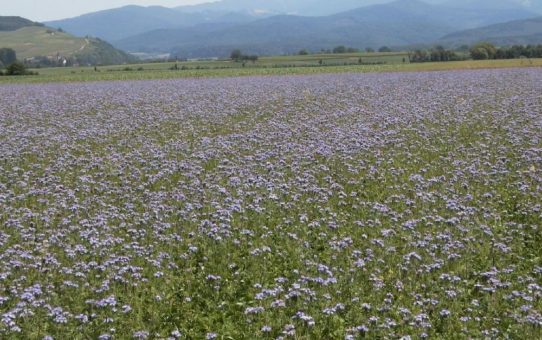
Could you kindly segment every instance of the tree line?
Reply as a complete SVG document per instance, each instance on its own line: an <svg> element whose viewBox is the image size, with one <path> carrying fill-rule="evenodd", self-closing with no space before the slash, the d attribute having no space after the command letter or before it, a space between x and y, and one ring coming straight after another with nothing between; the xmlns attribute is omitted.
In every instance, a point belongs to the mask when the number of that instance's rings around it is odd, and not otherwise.
<svg viewBox="0 0 542 340"><path fill-rule="evenodd" d="M542 58L542 44L536 45L516 45L509 47L499 47L487 42L480 42L472 47L470 50L470 54L473 60L507 59L530 58Z"/></svg>
<svg viewBox="0 0 542 340"><path fill-rule="evenodd" d="M487 42L480 42L470 47L465 45L455 50L447 49L441 46L436 46L430 49L424 50L419 49L409 53L410 62L436 62L457 61L469 59L478 60L506 59L529 58L542 58L542 45L517 45L506 47L499 47Z"/></svg>
<svg viewBox="0 0 542 340"><path fill-rule="evenodd" d="M436 62L457 61L466 59L460 56L456 51L452 50L446 49L442 46L436 46L428 50L422 50L418 49L413 52L409 53L409 58L410 62L414 63L429 62Z"/></svg>
<svg viewBox="0 0 542 340"><path fill-rule="evenodd" d="M361 49L353 47L348 47L343 45L339 45L331 49L322 49L316 54L344 54L359 53L363 52ZM381 46L377 51L381 53L392 52L392 49L386 46ZM313 54L307 49L302 49L296 54L301 55L308 55ZM372 48L366 48L365 52L369 53L373 53L376 51Z"/></svg>
<svg viewBox="0 0 542 340"><path fill-rule="evenodd" d="M243 54L241 50L237 49L236 49L231 52L230 59L234 60L234 61L238 62L243 61L241 62L251 61L254 63L260 58L256 55L247 55Z"/></svg>

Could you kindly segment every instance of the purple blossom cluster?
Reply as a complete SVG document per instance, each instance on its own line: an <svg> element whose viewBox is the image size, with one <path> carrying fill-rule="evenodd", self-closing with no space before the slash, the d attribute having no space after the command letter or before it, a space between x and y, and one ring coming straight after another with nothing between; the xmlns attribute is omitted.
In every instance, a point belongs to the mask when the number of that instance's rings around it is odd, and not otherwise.
<svg viewBox="0 0 542 340"><path fill-rule="evenodd" d="M542 69L523 69L383 74L359 74L27 85L0 85L0 328L0 337L57 338L255 338L415 338L455 336L469 338L542 337Z"/></svg>

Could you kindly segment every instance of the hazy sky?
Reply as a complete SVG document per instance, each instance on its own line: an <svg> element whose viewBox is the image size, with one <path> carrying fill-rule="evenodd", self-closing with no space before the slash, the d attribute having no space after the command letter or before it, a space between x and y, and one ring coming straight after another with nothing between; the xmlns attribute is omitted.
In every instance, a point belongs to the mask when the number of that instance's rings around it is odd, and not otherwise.
<svg viewBox="0 0 542 340"><path fill-rule="evenodd" d="M36 21L45 21L66 18L100 10L118 7L131 4L144 6L157 5L168 7L172 7L205 2L211 2L211 0L10 0L0 0L0 15L12 15L21 16Z"/></svg>

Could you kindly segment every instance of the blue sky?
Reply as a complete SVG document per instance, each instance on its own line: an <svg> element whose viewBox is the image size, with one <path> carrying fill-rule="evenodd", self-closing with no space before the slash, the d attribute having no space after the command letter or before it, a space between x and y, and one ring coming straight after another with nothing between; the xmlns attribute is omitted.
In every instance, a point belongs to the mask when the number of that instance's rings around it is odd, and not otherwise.
<svg viewBox="0 0 542 340"><path fill-rule="evenodd" d="M7 1L1 0L2 4L0 7L0 15L14 15L21 16L36 21L45 21L66 18L100 10L118 7L131 4L148 6L151 5L158 5L167 7L171 7L206 2L211 2L211 0L90 0L23 0Z"/></svg>

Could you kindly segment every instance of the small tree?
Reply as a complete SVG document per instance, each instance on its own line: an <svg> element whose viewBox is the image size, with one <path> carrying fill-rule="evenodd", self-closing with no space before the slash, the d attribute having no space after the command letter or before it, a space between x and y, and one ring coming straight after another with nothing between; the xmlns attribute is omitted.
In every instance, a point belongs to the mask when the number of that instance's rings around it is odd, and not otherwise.
<svg viewBox="0 0 542 340"><path fill-rule="evenodd" d="M236 49L231 52L230 58L235 61L239 61L242 57L242 53L241 50L237 49Z"/></svg>
<svg viewBox="0 0 542 340"><path fill-rule="evenodd" d="M23 75L27 74L27 71L25 65L22 63L17 61L12 63L7 67L6 72L7 75Z"/></svg>
<svg viewBox="0 0 542 340"><path fill-rule="evenodd" d="M480 42L472 47L470 51L471 57L476 60L480 60L495 59L496 55L497 55L497 51L496 47L492 44L487 42Z"/></svg>
<svg viewBox="0 0 542 340"><path fill-rule="evenodd" d="M309 55L309 51L307 49L303 49L299 51L298 54L299 55Z"/></svg>
<svg viewBox="0 0 542 340"><path fill-rule="evenodd" d="M333 53L337 54L341 54L346 53L347 49L345 46L338 46L333 49Z"/></svg>
<svg viewBox="0 0 542 340"><path fill-rule="evenodd" d="M429 58L426 51L422 50L416 50L410 57L410 61L413 62L424 62L429 60Z"/></svg>
<svg viewBox="0 0 542 340"><path fill-rule="evenodd" d="M474 47L470 49L470 54L473 60L485 60L489 59L489 56L487 50L483 48L478 47Z"/></svg>
<svg viewBox="0 0 542 340"><path fill-rule="evenodd" d="M385 46L382 46L379 50L379 52L383 53L387 52L391 52L392 51L389 47Z"/></svg>

